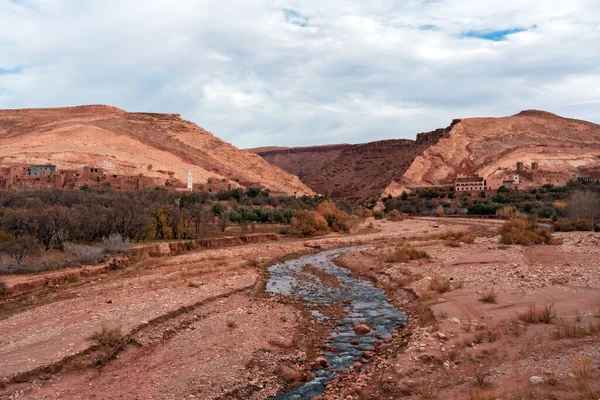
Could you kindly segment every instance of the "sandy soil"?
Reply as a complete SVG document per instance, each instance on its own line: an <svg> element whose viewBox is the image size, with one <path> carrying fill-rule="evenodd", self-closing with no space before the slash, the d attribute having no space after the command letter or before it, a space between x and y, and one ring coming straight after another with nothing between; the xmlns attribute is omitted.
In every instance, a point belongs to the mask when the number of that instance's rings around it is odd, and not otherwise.
<svg viewBox="0 0 600 400"><path fill-rule="evenodd" d="M600 235L589 233L556 234L564 243L557 246L500 246L494 229L502 222L489 220L420 218L401 221L367 221L348 236L335 235L309 240L292 239L198 252L149 261L40 294L10 300L13 305L0 321L0 398L25 399L105 399L267 399L286 386L310 378L306 366L319 355L319 348L330 327L316 325L297 303L264 295L265 267L284 257L352 244L374 244L343 256L338 262L386 290L395 305L408 313L410 322L366 360L361 367L331 383L324 399L394 399L398 398L481 399L570 399L583 392L571 365L573 358L589 356L588 385L599 391L600 332L558 340L553 332L571 323L581 327L600 322L597 315L600 298ZM119 327L128 344L111 358L97 362L103 351L89 337L103 327ZM380 256L398 244L408 243L428 252L432 259L401 263L382 263ZM552 304L555 316L550 324L521 322L518 318L534 301L539 308ZM476 241L457 248L445 246L438 234L449 230L473 232ZM432 281L451 279L447 293L432 291ZM478 300L492 288L497 293L495 305ZM531 376L539 376L544 382L536 386L530 383ZM475 383L476 374L485 375L481 387ZM434 318L425 318L431 308Z"/></svg>

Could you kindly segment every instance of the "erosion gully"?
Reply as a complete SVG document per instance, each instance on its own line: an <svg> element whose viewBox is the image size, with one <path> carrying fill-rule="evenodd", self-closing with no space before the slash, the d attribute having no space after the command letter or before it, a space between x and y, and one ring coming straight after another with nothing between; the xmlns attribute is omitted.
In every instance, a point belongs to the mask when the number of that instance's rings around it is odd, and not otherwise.
<svg viewBox="0 0 600 400"><path fill-rule="evenodd" d="M327 351L324 355L330 363L329 367L315 372L314 379L277 396L273 400L300 400L309 399L325 392L325 384L337 377L340 372L344 372L361 359L365 351L374 349L374 340L389 338L397 327L406 323L406 315L388 302L384 291L374 286L369 282L351 278L349 270L336 265L333 259L358 247L348 247L324 252L291 260L269 267L270 276L266 288L267 292L273 295L281 295L302 300L317 322L327 322L329 317L319 311L324 307L335 305L342 305L346 312L346 317L336 327L327 339ZM352 328L356 323L368 323L372 328L371 332L364 335L357 335ZM336 277L339 284L332 285L324 283L319 277L317 269ZM357 346L350 343L357 339L361 342ZM308 264L316 268L303 268Z"/></svg>

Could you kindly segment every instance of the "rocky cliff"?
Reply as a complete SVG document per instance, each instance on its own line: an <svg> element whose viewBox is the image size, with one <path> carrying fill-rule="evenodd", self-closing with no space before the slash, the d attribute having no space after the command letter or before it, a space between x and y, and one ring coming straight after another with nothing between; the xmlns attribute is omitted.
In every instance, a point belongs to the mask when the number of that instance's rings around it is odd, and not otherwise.
<svg viewBox="0 0 600 400"><path fill-rule="evenodd" d="M332 145L305 147L288 148L284 147L269 147L250 149L248 151L256 153L270 163L279 167L303 179L315 174L325 166L329 162L337 158L346 149L353 146L348 144L341 144L339 145Z"/></svg>
<svg viewBox="0 0 600 400"><path fill-rule="evenodd" d="M488 176L515 168L516 161L524 161L526 165L534 161L538 162L540 169L576 174L578 166L591 165L600 165L600 126L589 122L565 118L543 111L527 110L513 116L498 118L478 118L456 119L446 128L418 134L415 140L387 140L363 144L351 145L290 149L275 149L259 153L269 161L299 176L312 189L321 193L328 189L334 197L366 199L382 195L390 185L422 185L451 183L458 174L478 174Z"/></svg>
<svg viewBox="0 0 600 400"><path fill-rule="evenodd" d="M243 151L217 138L207 131L175 114L141 113L128 112L114 107L96 105L64 108L44 109L0 110L0 163L54 163L60 168L72 168L90 165L101 167L119 174L133 175L141 173L146 176L161 178L173 177L186 182L188 169L192 171L195 183L203 184L210 177L256 182L269 189L288 193L313 194L311 190L295 176L276 167L254 154Z"/></svg>
<svg viewBox="0 0 600 400"><path fill-rule="evenodd" d="M403 182L412 184L447 183L452 182L457 174L475 173L485 177L514 168L518 161L524 161L526 165L533 161L538 162L541 169L575 174L578 166L589 165L597 165L600 161L600 125L584 121L564 118L544 111L527 110L513 116L498 118L472 118L460 120L454 124L448 135L442 137L417 156L403 176Z"/></svg>

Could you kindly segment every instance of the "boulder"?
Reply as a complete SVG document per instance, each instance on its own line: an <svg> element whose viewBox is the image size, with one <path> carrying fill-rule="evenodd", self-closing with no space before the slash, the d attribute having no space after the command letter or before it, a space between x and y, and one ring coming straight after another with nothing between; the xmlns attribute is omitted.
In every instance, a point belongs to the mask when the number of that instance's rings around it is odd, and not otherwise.
<svg viewBox="0 0 600 400"><path fill-rule="evenodd" d="M274 373L286 381L292 383L296 383L301 382L303 377L301 373L287 366L283 365L279 365Z"/></svg>
<svg viewBox="0 0 600 400"><path fill-rule="evenodd" d="M364 323L356 323L352 328L357 335L363 335L367 334L371 332L371 328L368 324Z"/></svg>

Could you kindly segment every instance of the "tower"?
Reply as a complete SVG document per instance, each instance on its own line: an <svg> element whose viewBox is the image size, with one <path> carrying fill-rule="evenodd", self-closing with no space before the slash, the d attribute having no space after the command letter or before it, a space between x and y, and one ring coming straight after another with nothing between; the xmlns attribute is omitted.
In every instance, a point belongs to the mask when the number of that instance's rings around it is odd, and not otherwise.
<svg viewBox="0 0 600 400"><path fill-rule="evenodd" d="M187 188L191 193L193 190L193 176L191 170L188 170L188 177L187 184Z"/></svg>

